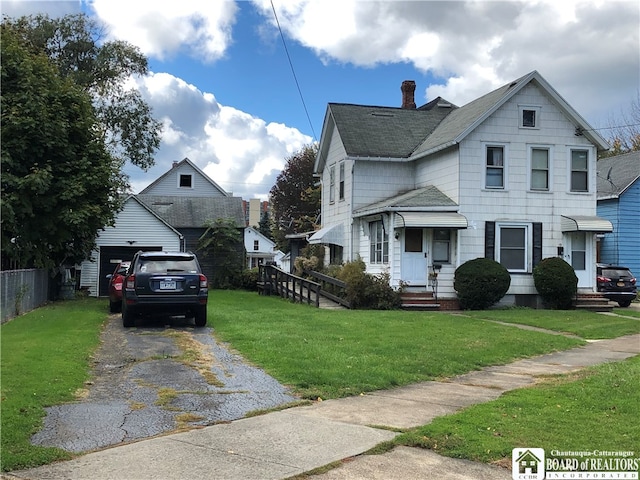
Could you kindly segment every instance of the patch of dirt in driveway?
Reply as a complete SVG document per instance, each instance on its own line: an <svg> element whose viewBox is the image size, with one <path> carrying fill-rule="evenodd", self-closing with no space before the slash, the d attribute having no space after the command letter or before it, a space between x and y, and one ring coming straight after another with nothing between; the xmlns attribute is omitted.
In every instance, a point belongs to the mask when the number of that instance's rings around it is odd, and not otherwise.
<svg viewBox="0 0 640 480"><path fill-rule="evenodd" d="M283 386L260 369L247 364L241 356L230 351L222 344L216 341L211 327L195 328L183 320L172 320L168 326L162 322L146 323L134 328L124 329L119 315L111 315L101 335L101 344L93 359L92 377L83 390L78 392L76 402L47 408L43 429L32 437L32 443L44 446L52 446L78 453L187 428L194 428L242 418L250 412L283 406L298 400Z"/></svg>

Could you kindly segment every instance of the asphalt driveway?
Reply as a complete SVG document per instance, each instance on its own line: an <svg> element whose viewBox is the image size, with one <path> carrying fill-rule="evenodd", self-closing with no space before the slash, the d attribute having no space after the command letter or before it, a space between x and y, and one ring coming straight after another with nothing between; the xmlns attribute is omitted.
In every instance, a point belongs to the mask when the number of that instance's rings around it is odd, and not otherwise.
<svg viewBox="0 0 640 480"><path fill-rule="evenodd" d="M239 355L232 352L223 344L215 340L212 327L194 328L192 322L176 319L167 322L155 320L127 329L122 326L120 315L111 315L101 335L101 344L93 359L92 377L74 403L49 407L42 429L32 437L32 442L37 445L58 447L73 452L84 452L180 430L190 429L243 418L251 411L267 409L293 402L297 399L283 386L260 369L250 365Z"/></svg>

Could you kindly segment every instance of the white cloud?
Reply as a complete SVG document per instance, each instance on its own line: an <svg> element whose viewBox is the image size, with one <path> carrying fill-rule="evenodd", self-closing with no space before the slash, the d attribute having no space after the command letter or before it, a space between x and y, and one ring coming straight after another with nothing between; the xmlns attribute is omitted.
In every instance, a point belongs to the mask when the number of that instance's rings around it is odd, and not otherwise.
<svg viewBox="0 0 640 480"><path fill-rule="evenodd" d="M160 59L171 57L185 50L192 56L208 61L213 61L223 56L231 41L231 29L234 23L237 7L235 3L230 1L217 1L183 0L167 2L160 2L149 0L92 0L90 4L96 15L109 25L111 37L127 41L139 47L144 54Z"/></svg>
<svg viewBox="0 0 640 480"><path fill-rule="evenodd" d="M246 199L258 197L264 199L284 165L287 157L313 140L296 129L275 123L267 123L263 120L229 106L220 105L212 94L202 92L192 85L167 73L157 73L137 80L137 87L147 102L152 106L155 116L163 122L164 127L163 140L156 159L156 165L145 174L132 166L127 168L134 191L138 192L170 168L173 161L178 161L188 157L224 189Z"/></svg>
<svg viewBox="0 0 640 480"><path fill-rule="evenodd" d="M312 49L326 62L349 63L358 66L369 66L406 62L441 79L440 85L425 86L428 100L440 95L460 105L526 73L536 69L580 112L588 118L602 119L604 114L634 99L640 82L639 34L640 4L635 0L604 1L600 0L462 1L371 1L345 0L335 1L291 0L283 1L273 0L281 26L289 37ZM268 24L275 25L270 0L253 0Z"/></svg>

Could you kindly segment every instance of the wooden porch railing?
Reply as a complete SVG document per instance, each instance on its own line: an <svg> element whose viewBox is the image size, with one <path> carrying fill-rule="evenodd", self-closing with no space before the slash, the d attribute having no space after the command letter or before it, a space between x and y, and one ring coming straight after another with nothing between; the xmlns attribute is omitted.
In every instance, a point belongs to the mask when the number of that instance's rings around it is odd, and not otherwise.
<svg viewBox="0 0 640 480"><path fill-rule="evenodd" d="M284 298L292 300L296 302L312 304L318 308L320 304L320 284L294 275L284 271L273 265L259 265L259 272L258 283L259 293L265 295L277 294Z"/></svg>

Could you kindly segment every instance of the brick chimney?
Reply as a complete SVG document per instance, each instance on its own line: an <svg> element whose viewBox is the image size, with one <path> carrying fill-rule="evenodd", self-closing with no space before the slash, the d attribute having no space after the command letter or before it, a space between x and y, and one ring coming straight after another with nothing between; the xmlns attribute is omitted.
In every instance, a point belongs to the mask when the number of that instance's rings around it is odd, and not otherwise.
<svg viewBox="0 0 640 480"><path fill-rule="evenodd" d="M403 81L401 86L402 96L402 104L401 108L406 109L415 109L416 105L414 99L414 94L416 86L415 81L409 80Z"/></svg>

